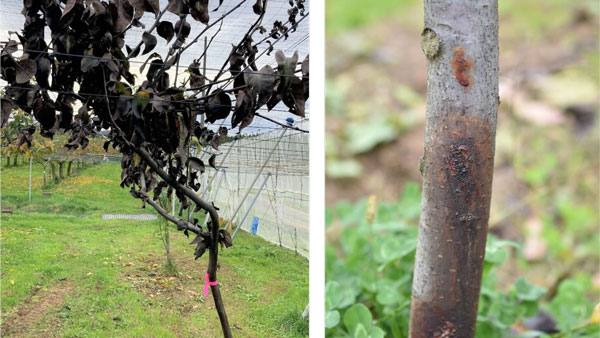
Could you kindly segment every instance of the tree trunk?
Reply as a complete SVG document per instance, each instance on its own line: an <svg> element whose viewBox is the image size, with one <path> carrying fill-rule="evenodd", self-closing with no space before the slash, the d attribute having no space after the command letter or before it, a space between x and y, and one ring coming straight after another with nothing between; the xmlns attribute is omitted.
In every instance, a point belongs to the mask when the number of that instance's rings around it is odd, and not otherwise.
<svg viewBox="0 0 600 338"><path fill-rule="evenodd" d="M171 255L170 246L170 235L168 227L168 224L165 224L165 245L166 253L167 263L172 265Z"/></svg>
<svg viewBox="0 0 600 338"><path fill-rule="evenodd" d="M8 155L6 158L6 167L10 167L10 158Z"/></svg>
<svg viewBox="0 0 600 338"><path fill-rule="evenodd" d="M13 160L13 166L16 167L18 166L18 156L15 156Z"/></svg>
<svg viewBox="0 0 600 338"><path fill-rule="evenodd" d="M50 160L49 162L51 170L51 172L54 182L56 183L60 182L60 179L56 172L56 164L54 161Z"/></svg>
<svg viewBox="0 0 600 338"><path fill-rule="evenodd" d="M74 161L68 161L67 168L67 176L70 177L72 173L71 171L72 167L72 162Z"/></svg>
<svg viewBox="0 0 600 338"><path fill-rule="evenodd" d="M61 179L64 179L65 178L64 171L64 165L65 161L58 161L59 167L59 174Z"/></svg>
<svg viewBox="0 0 600 338"><path fill-rule="evenodd" d="M474 337L475 326L487 232L492 181L497 108L499 103L498 90L498 27L497 0L468 1L464 0L439 1L425 0L425 28L422 34L422 47L427 59L428 88L424 155L420 167L423 178L423 193L418 243L414 272L410 327L410 337Z"/></svg>

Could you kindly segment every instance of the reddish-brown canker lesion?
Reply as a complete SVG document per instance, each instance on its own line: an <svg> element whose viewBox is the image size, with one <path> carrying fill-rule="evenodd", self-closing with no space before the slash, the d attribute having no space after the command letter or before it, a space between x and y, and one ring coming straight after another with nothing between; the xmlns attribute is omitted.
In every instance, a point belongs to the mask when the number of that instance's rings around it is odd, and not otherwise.
<svg viewBox="0 0 600 338"><path fill-rule="evenodd" d="M470 71L473 67L475 63L473 59L470 59L465 56L465 52L464 48L458 46L453 49L453 54L454 56L451 61L452 68L454 69L454 75L457 80L461 85L468 88L473 81Z"/></svg>

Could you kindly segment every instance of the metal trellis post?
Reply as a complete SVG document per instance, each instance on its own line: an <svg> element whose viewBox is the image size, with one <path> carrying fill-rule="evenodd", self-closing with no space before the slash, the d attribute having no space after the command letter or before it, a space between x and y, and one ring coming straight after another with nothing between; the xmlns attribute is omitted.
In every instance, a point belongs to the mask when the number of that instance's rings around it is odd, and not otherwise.
<svg viewBox="0 0 600 338"><path fill-rule="evenodd" d="M265 178L261 184L259 188L250 205L246 211L240 222L238 224L233 234L232 235L232 240L234 240L238 232L249 213L251 209L252 209L259 196L267 181L271 175L271 172L268 172Z"/></svg>

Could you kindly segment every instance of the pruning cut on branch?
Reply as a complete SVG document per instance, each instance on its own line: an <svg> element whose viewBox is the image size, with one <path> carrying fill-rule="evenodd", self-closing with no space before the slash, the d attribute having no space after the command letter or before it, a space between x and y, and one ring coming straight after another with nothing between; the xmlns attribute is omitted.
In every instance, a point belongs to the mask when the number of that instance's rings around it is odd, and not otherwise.
<svg viewBox="0 0 600 338"><path fill-rule="evenodd" d="M207 283L210 287L225 337L232 337L217 279L218 245L231 246L232 242L228 230L219 228L218 208L211 202L200 198L200 178L205 171L205 163L200 159L189 155L189 146L192 141L204 148L217 148L229 133L227 127L209 128L218 121L231 117L231 129L238 128L238 133L251 124L259 109L265 106L269 111L282 102L293 115L305 117L305 103L308 98L308 55L300 63L298 52L288 57L281 51L275 51L276 68L266 65L259 70L256 63L260 55L269 55L276 43L288 37L308 14L303 0L291 0L286 23L275 21L270 31L261 25L267 9L268 0L257 0L251 10L258 16L239 43L233 45L231 52L212 81L202 71L199 60L207 55L210 44L201 52L202 56L187 66L187 77L178 85L177 80L169 81L172 66L178 69L182 54L218 25L210 40L215 39L231 13L251 9L242 5L248 0L238 1L213 21L210 16L225 2L220 0L215 8L209 8L209 0L169 1L163 9L159 9L159 0L66 0L24 1L25 26L21 32L10 32L12 38L3 45L0 56L2 64L1 78L8 83L2 96L2 128L11 120L11 112L18 107L35 118L36 123L22 130L14 139L29 140L39 125L41 135L51 138L57 133L70 132L68 149L86 148L89 137L103 130L108 131L104 149L112 147L121 153L121 187L128 187L132 196L151 206L164 218L186 234L194 233L195 259L199 258L208 250ZM131 27L144 27L140 20L146 14L154 15L155 21L132 48L124 38ZM170 215L157 201L165 189L168 196L177 198L182 206L178 215ZM205 228L195 219L190 221L182 218L182 211L189 208L206 213L209 218ZM131 65L137 56L149 54L140 69L143 81L137 83ZM192 29L190 19L206 25L186 44ZM153 51L162 39L170 47L164 57ZM166 11L177 15L178 21L162 20ZM53 33L49 43L45 35L46 27ZM252 43L255 35L263 35L258 43ZM219 79L226 71L232 75L226 79ZM215 164L214 155L209 162L210 167Z"/></svg>

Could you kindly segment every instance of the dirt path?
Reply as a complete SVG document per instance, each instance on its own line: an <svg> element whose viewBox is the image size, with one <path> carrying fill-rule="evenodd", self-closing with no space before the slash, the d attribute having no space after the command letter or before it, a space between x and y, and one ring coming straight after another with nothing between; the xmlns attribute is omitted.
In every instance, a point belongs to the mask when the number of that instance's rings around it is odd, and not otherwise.
<svg viewBox="0 0 600 338"><path fill-rule="evenodd" d="M63 280L49 287L48 289L42 290L39 286L34 289L28 299L7 314L2 320L1 333L2 337L28 337L33 336L52 337L57 336L60 330L61 324L57 323L52 327L52 331L39 334L33 331L37 322L45 316L48 312L58 308L64 303L66 296L72 292L74 288L73 284L67 280Z"/></svg>

